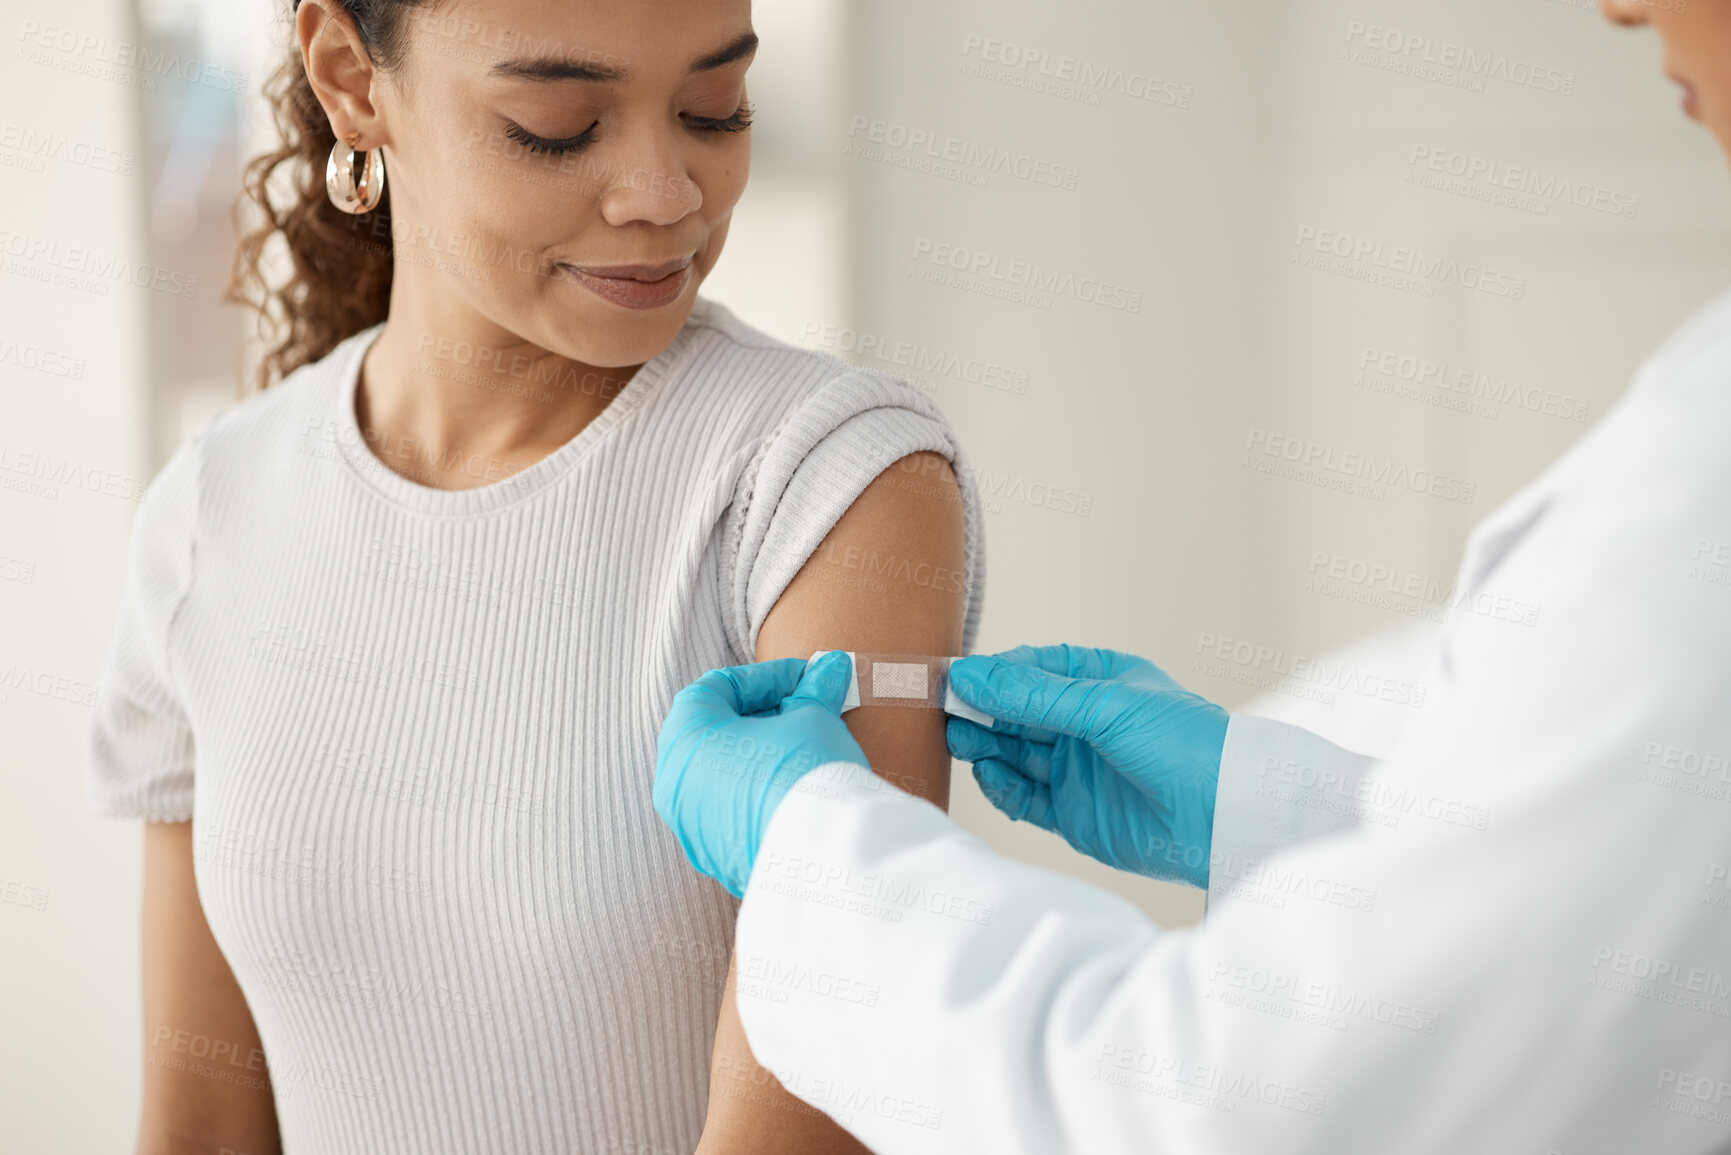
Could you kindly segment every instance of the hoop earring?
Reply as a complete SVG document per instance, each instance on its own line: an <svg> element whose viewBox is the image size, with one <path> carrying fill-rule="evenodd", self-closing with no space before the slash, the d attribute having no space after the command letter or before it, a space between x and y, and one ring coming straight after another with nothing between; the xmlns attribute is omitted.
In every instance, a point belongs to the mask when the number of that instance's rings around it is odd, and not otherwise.
<svg viewBox="0 0 1731 1155"><path fill-rule="evenodd" d="M333 147L327 163L326 183L329 199L340 211L357 215L373 211L383 196L386 175L382 149L364 150L361 176L357 182L354 171L357 152L353 145L359 138L359 133L351 133L347 142L339 140Z"/></svg>

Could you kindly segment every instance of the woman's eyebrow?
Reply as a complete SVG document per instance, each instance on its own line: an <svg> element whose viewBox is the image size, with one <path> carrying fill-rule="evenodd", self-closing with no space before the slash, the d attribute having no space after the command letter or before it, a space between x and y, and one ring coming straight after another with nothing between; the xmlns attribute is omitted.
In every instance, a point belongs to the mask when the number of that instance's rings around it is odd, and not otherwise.
<svg viewBox="0 0 1731 1155"><path fill-rule="evenodd" d="M616 81L628 78L630 70L621 64L596 63L591 60L550 57L510 59L496 63L490 69L491 75L539 81L582 80L600 82Z"/></svg>
<svg viewBox="0 0 1731 1155"><path fill-rule="evenodd" d="M691 71L695 73L717 69L750 55L755 51L759 44L759 39L755 32L747 31L730 44L718 51L700 58L692 64Z"/></svg>
<svg viewBox="0 0 1731 1155"><path fill-rule="evenodd" d="M604 57L598 63L592 53L589 59L552 56L514 59L496 63L490 68L491 75L545 82L571 80L598 82L621 81L629 78L630 70L610 56ZM754 53L760 42L755 32L748 31L726 46L693 62L690 71L694 73L718 69Z"/></svg>

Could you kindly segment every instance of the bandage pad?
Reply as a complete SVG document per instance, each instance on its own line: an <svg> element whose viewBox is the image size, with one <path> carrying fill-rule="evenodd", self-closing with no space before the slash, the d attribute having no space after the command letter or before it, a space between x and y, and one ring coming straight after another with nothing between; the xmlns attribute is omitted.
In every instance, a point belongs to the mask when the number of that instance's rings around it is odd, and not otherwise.
<svg viewBox="0 0 1731 1155"><path fill-rule="evenodd" d="M949 658L914 655L858 653L854 655L855 677L859 691L859 706L896 706L942 710L947 689Z"/></svg>
<svg viewBox="0 0 1731 1155"><path fill-rule="evenodd" d="M956 658L944 656L861 653L849 652L853 662L853 677L842 709L844 713L861 706L888 706L940 710L990 727L992 718L970 707L948 688L949 667Z"/></svg>

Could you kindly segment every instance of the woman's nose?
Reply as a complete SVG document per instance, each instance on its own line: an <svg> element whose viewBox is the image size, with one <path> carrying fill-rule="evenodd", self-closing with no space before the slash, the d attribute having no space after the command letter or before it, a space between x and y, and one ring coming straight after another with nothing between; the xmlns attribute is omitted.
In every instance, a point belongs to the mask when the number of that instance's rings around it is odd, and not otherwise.
<svg viewBox="0 0 1731 1155"><path fill-rule="evenodd" d="M636 222L665 226L674 224L701 206L703 198L699 187L686 172L675 150L657 142L635 150L612 171L601 199L601 214L608 224L616 227Z"/></svg>
<svg viewBox="0 0 1731 1155"><path fill-rule="evenodd" d="M1601 0L1601 11L1605 18L1615 24L1627 27L1643 25L1647 23L1646 0Z"/></svg>

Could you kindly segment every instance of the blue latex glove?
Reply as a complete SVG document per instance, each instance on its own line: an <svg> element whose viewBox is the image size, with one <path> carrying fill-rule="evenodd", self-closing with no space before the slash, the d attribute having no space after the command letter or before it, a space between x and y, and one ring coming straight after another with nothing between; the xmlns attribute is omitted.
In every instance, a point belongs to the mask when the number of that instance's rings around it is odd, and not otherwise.
<svg viewBox="0 0 1731 1155"><path fill-rule="evenodd" d="M971 763L985 797L1007 815L1057 833L1079 851L1113 867L1150 877L1207 886L1215 797L1229 715L1225 710L1187 691L1147 660L1108 650L1057 646L1017 648L999 655L962 658L950 668L950 684L964 701L997 719L991 730L953 716L946 725L951 755Z"/></svg>
<svg viewBox="0 0 1731 1155"><path fill-rule="evenodd" d="M845 651L832 651L810 663L795 658L710 671L676 695L660 732L653 795L654 810L673 831L695 869L718 880L734 897L742 897L765 832L777 805L807 772L832 761L868 766L866 757L839 716L852 674L851 660Z"/></svg>

